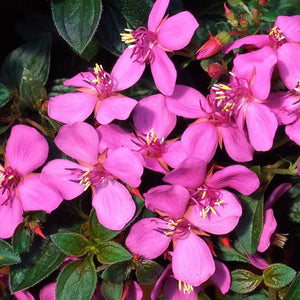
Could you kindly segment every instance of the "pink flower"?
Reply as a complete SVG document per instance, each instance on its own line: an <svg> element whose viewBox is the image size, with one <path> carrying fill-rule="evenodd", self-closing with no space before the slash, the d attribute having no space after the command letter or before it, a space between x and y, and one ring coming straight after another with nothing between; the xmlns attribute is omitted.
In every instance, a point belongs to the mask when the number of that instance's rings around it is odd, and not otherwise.
<svg viewBox="0 0 300 300"><path fill-rule="evenodd" d="M41 182L39 174L32 172L44 164L48 155L48 145L46 139L34 128L24 125L16 125L12 128L11 133L6 145L4 166L0 165L0 221L1 219L0 234L0 238L7 238L11 237L17 225L23 221L23 211L28 211L43 210L49 213L58 207L62 200L62 196Z"/></svg>
<svg viewBox="0 0 300 300"><path fill-rule="evenodd" d="M113 66L111 74L107 73L100 65L96 64L95 68L90 68L89 72L82 72L68 80L64 81L64 85L77 87L75 93L68 93L56 96L49 99L48 108L48 114L53 119L63 123L72 123L78 121L84 121L94 112L96 119L100 124L107 124L111 122L115 119L124 120L128 118L137 101L122 95L119 91L126 89L134 84L132 75L130 76L125 69L118 65Z"/></svg>
<svg viewBox="0 0 300 300"><path fill-rule="evenodd" d="M167 184L150 189L145 195L145 204L147 208L159 214L162 218L146 218L142 219L133 225L125 242L130 251L147 259L152 259L157 257L167 250L171 241L173 244L172 267L175 278L196 287L208 279L215 272L215 265L209 248L205 242L196 234L201 234L198 228L186 220L184 216L189 199L189 193L185 188L179 185L168 186Z"/></svg>
<svg viewBox="0 0 300 300"><path fill-rule="evenodd" d="M160 92L166 95L172 94L175 85L177 74L175 67L165 51L170 52L184 48L190 41L195 31L199 24L190 12L184 11L177 14L169 18L164 16L169 4L169 0L157 0L154 4L148 19L148 28L144 27L140 27L134 30L127 30L127 33L122 34L122 40L130 46L123 52L116 64L119 68L123 68L128 71L129 76L133 76L136 81L141 77L147 63L149 63L156 86Z"/></svg>
<svg viewBox="0 0 300 300"><path fill-rule="evenodd" d="M69 156L75 159L78 162L74 162L64 159L56 159L49 162L42 170L42 179L61 193L64 199L69 200L73 199L81 194L91 186L93 193L92 204L96 211L100 223L113 230L120 230L130 221L135 212L135 205L129 192L125 186L116 179L118 179L133 187L138 187L141 181L140 177L143 171L143 168L136 156L128 149L124 147L116 149L108 153L104 152L100 154L98 153L99 145L99 139L97 131L87 123L81 122L77 122L70 125L63 125L60 129L54 141L58 148Z"/></svg>
<svg viewBox="0 0 300 300"><path fill-rule="evenodd" d="M213 170L210 170L206 176L206 163L198 158L189 158L184 161L175 169L164 176L163 180L168 183L173 184L179 184L187 188L191 207L186 217L189 221L202 230L214 234L226 234L233 230L238 223L242 213L242 209L238 199L234 194L224 189L225 187L237 190L243 194L248 195L254 192L259 186L259 180L256 174L252 171L241 165L233 165L222 169L212 174Z"/></svg>

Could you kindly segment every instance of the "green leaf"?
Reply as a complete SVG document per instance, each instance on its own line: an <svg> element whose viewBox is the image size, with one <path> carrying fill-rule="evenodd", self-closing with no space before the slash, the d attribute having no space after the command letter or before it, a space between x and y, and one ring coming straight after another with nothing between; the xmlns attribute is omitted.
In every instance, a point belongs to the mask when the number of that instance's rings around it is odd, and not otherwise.
<svg viewBox="0 0 300 300"><path fill-rule="evenodd" d="M292 203L290 206L289 212L289 216L290 220L296 223L300 223L300 183L296 184L288 191L289 196L291 197Z"/></svg>
<svg viewBox="0 0 300 300"><path fill-rule="evenodd" d="M77 300L89 300L92 296L96 287L97 279L96 271L94 264L90 258L89 259L79 260L74 261L66 265L61 272L58 277L56 287L56 300L70 300L68 299Z"/></svg>
<svg viewBox="0 0 300 300"><path fill-rule="evenodd" d="M105 264L112 264L123 261L128 260L132 258L132 255L124 248L120 245L114 242L103 242L105 243L101 243L97 244L97 260Z"/></svg>
<svg viewBox="0 0 300 300"><path fill-rule="evenodd" d="M23 223L22 223L18 225L18 226L15 230L12 239L12 243L15 253L19 254L25 252L30 246L32 240L31 235L29 229L25 228Z"/></svg>
<svg viewBox="0 0 300 300"><path fill-rule="evenodd" d="M26 252L22 255L22 262L11 267L10 276L10 283L11 291L14 293L21 290L26 289L34 285L50 275L53 271L57 269L62 262L64 260L65 256L55 244L49 239L45 240L35 240L35 242L30 249L30 251Z"/></svg>
<svg viewBox="0 0 300 300"><path fill-rule="evenodd" d="M21 80L24 68L28 69L32 74L36 78L43 84L47 83L50 65L51 38L50 34L43 34L31 40L27 43L11 52L6 58L3 63L1 69L1 81L14 88L18 89L20 85Z"/></svg>
<svg viewBox="0 0 300 300"><path fill-rule="evenodd" d="M145 260L140 262L137 266L136 271L136 275L137 279L140 284L151 284L155 283L163 271L163 267L159 264L154 261L150 260Z"/></svg>
<svg viewBox="0 0 300 300"><path fill-rule="evenodd" d="M9 101L11 97L10 92L5 85L4 85L0 83L0 108L4 106Z"/></svg>
<svg viewBox="0 0 300 300"><path fill-rule="evenodd" d="M264 199L263 195L256 196L252 194L252 197L240 195L241 202L243 210L243 212L236 230L239 240L248 253L251 255L255 253L258 245L262 229L263 223L263 203Z"/></svg>
<svg viewBox="0 0 300 300"><path fill-rule="evenodd" d="M217 245L216 252L217 250L217 255L219 259L227 261L231 261L248 262L247 256L245 254L241 253L233 246L231 246L231 249L228 248L219 241Z"/></svg>
<svg viewBox="0 0 300 300"><path fill-rule="evenodd" d="M90 245L89 241L83 236L79 234L75 233L57 233L50 236L52 240L65 254L78 257L83 255L86 254Z"/></svg>
<svg viewBox="0 0 300 300"><path fill-rule="evenodd" d="M67 43L79 53L82 53L88 44L91 40L96 30L100 20L102 11L102 5L100 0L79 0L75 1L71 0L53 0L51 4L52 12L52 16L56 27L58 32Z"/></svg>
<svg viewBox="0 0 300 300"><path fill-rule="evenodd" d="M251 292L256 289L256 288L262 281L262 277L251 272L247 270L239 269L231 272L232 282L231 280L231 285L230 289L235 292L237 293L241 293L243 294Z"/></svg>
<svg viewBox="0 0 300 300"><path fill-rule="evenodd" d="M30 107L35 108L33 109L39 110L42 104L47 98L47 92L44 86L41 81L34 77L34 76L28 69L24 68L22 75L20 87L20 95L23 101Z"/></svg>
<svg viewBox="0 0 300 300"><path fill-rule="evenodd" d="M14 252L14 250L12 246L4 240L0 239L0 266L7 265L15 264L20 262L20 258L18 254Z"/></svg>
<svg viewBox="0 0 300 300"><path fill-rule="evenodd" d="M300 274L299 271L296 277L289 288L286 295L285 296L284 300L289 300L300 299Z"/></svg>
<svg viewBox="0 0 300 300"><path fill-rule="evenodd" d="M283 264L277 263L278 264L273 264L267 267L263 272L263 277L265 285L271 288L278 289L279 289L285 286L291 282L294 278L296 274L295 270Z"/></svg>
<svg viewBox="0 0 300 300"><path fill-rule="evenodd" d="M105 269L101 275L102 278L111 282L116 283L120 283L124 281L129 275L131 271L130 265L130 261L122 261L124 262L117 263L109 266Z"/></svg>
<svg viewBox="0 0 300 300"><path fill-rule="evenodd" d="M263 289L261 290L256 290L250 293L247 293L247 295L241 294L233 294L233 295L228 293L228 298L226 297L222 298L222 300L246 300L244 299L251 300L269 300L269 295L267 291Z"/></svg>
<svg viewBox="0 0 300 300"><path fill-rule="evenodd" d="M110 240L116 236L121 232L119 231L117 231L111 230L105 227L101 224L99 222L96 214L94 209L92 209L89 218L89 228L90 234L93 238L98 239L102 242L106 242Z"/></svg>
<svg viewBox="0 0 300 300"><path fill-rule="evenodd" d="M121 299L123 288L122 284L118 284L107 281L104 280L103 282L102 280L101 291L106 300L117 300Z"/></svg>

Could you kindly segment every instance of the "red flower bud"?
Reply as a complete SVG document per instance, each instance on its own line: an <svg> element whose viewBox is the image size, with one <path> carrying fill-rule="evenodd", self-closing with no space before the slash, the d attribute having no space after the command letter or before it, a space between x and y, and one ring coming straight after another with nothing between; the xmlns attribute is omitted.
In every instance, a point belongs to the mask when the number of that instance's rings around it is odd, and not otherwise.
<svg viewBox="0 0 300 300"><path fill-rule="evenodd" d="M208 66L208 74L211 78L216 79L220 78L221 76L224 72L224 70L221 64L216 62L214 63L213 63L209 65Z"/></svg>
<svg viewBox="0 0 300 300"><path fill-rule="evenodd" d="M210 57L220 52L222 48L222 45L218 38L214 36L209 32L210 37L208 41L201 46L197 52L197 59L199 60Z"/></svg>

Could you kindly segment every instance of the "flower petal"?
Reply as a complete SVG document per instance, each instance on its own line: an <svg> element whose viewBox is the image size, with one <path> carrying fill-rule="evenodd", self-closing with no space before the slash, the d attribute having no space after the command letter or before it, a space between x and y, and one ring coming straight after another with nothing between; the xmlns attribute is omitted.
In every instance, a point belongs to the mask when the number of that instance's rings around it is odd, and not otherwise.
<svg viewBox="0 0 300 300"><path fill-rule="evenodd" d="M158 90L163 94L167 96L172 95L176 83L177 73L176 69L173 63L165 52L165 51L157 46L153 46L151 54L152 56L150 62L150 66L154 81Z"/></svg>
<svg viewBox="0 0 300 300"><path fill-rule="evenodd" d="M73 123L77 121L84 121L90 116L93 111L98 100L98 96L87 93L68 93L49 98L48 105L48 113L49 117L57 121L64 123Z"/></svg>
<svg viewBox="0 0 300 300"><path fill-rule="evenodd" d="M226 266L226 265L221 262L214 260L215 264L215 271L213 275L212 275L210 279L217 285L220 290L222 294L226 294L229 290L231 283L231 277L230 272Z"/></svg>
<svg viewBox="0 0 300 300"><path fill-rule="evenodd" d="M170 1L168 0L156 0L153 5L152 9L149 15L148 22L148 29L153 32L156 32L165 14L168 7Z"/></svg>
<svg viewBox="0 0 300 300"><path fill-rule="evenodd" d="M123 229L128 222L133 218L136 208L131 196L127 189L120 183L115 180L107 179L106 182L97 186L96 187L93 197L92 204L96 211L97 216L100 223L104 226L112 230L119 230Z"/></svg>
<svg viewBox="0 0 300 300"><path fill-rule="evenodd" d="M91 84L88 82L94 80L95 78L91 72L80 72L71 78L64 81L63 84L67 86L71 86L89 88L93 88Z"/></svg>
<svg viewBox="0 0 300 300"><path fill-rule="evenodd" d="M98 134L94 127L87 123L81 122L77 122L70 125L65 125L61 126L59 131L54 141L58 148L69 156L79 161L93 165L97 163L98 155L99 139Z"/></svg>
<svg viewBox="0 0 300 300"><path fill-rule="evenodd" d="M183 11L173 16L168 18L162 23L158 33L157 39L159 44L164 48L170 50L179 50L183 48L188 45L193 36L195 31L199 25L195 18L189 11Z"/></svg>
<svg viewBox="0 0 300 300"><path fill-rule="evenodd" d="M126 120L138 102L135 100L120 94L113 94L113 95L104 99L101 103L97 112L96 117L97 121L101 124L107 124L111 123L114 119L122 120Z"/></svg>
<svg viewBox="0 0 300 300"><path fill-rule="evenodd" d="M19 184L17 188L21 202L22 202L23 210L26 211L44 210L48 213L50 213L58 207L63 200L62 195L57 191L51 188L42 182L39 175L35 175L30 177L24 178Z"/></svg>
<svg viewBox="0 0 300 300"><path fill-rule="evenodd" d="M125 242L127 248L134 254L138 254L147 259L153 259L157 257L163 253L168 247L172 239L172 238L165 235L157 229L163 228L167 228L166 222L157 218L146 218L140 220L131 227L128 235Z"/></svg>
<svg viewBox="0 0 300 300"><path fill-rule="evenodd" d="M55 294L56 282L53 282L46 285L40 290L39 295L39 299L42 300L55 300Z"/></svg>
<svg viewBox="0 0 300 300"><path fill-rule="evenodd" d="M20 175L25 175L30 173L41 166L46 160L48 156L48 144L46 140L35 128L24 125L16 125L12 127L10 136L7 142L5 153L6 160L11 167Z"/></svg>
<svg viewBox="0 0 300 300"><path fill-rule="evenodd" d="M278 16L274 25L274 26L278 26L282 31L283 35L284 35L288 42L300 42L300 17L299 15L296 15L292 16Z"/></svg>
<svg viewBox="0 0 300 300"><path fill-rule="evenodd" d="M259 179L255 172L242 165L234 165L223 168L215 173L207 180L206 185L214 189L218 189L226 187L232 188L236 190L245 195L249 195L259 188L260 183Z"/></svg>
<svg viewBox="0 0 300 300"><path fill-rule="evenodd" d="M133 55L133 49L126 48L116 62L111 72L111 76L113 80L113 91L121 91L126 89L132 86L139 80L143 73L145 69L146 64L136 61Z"/></svg>
<svg viewBox="0 0 300 300"><path fill-rule="evenodd" d="M129 286L129 290L127 296L126 295L126 300L141 300L143 296L143 291L140 286L136 281L132 281Z"/></svg>
<svg viewBox="0 0 300 300"><path fill-rule="evenodd" d="M183 239L177 239L172 259L172 266L173 272L177 280L183 281L193 286L197 286L201 284L207 280L215 271L215 266L213 258L211 253L208 247L204 241L192 232L191 231L187 238Z"/></svg>
<svg viewBox="0 0 300 300"><path fill-rule="evenodd" d="M290 183L283 183L279 185L272 191L272 192L266 201L264 205L264 208L265 210L271 208L277 200L283 196L288 190L292 188L292 184Z"/></svg>
<svg viewBox="0 0 300 300"><path fill-rule="evenodd" d="M297 120L297 121L291 124L287 125L286 126L285 131L288 137L297 144L300 145L300 119Z"/></svg>
<svg viewBox="0 0 300 300"><path fill-rule="evenodd" d="M250 263L257 268L261 270L262 270L266 269L269 265L269 263L259 255L257 254L259 253L254 253L253 255L249 255L246 251L247 258L248 258Z"/></svg>
<svg viewBox="0 0 300 300"><path fill-rule="evenodd" d="M183 187L179 185L161 185L150 189L147 193L144 194L145 202L145 206L149 209L153 211L158 210L174 218L182 218L186 210L189 199L189 192Z"/></svg>
<svg viewBox="0 0 300 300"><path fill-rule="evenodd" d="M179 164L183 162L187 157L188 156L187 153L182 145L181 141L176 141L174 142L168 143L166 144L164 149L165 149L164 153L162 154L162 158L167 164L168 165L173 168L177 168Z"/></svg>

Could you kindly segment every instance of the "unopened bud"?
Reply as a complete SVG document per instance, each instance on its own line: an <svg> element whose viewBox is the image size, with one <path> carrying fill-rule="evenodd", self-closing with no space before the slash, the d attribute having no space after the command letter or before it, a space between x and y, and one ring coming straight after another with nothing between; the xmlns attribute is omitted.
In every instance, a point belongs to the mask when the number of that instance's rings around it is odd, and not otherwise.
<svg viewBox="0 0 300 300"><path fill-rule="evenodd" d="M259 0L259 4L262 6L266 6L268 4L268 0Z"/></svg>
<svg viewBox="0 0 300 300"><path fill-rule="evenodd" d="M247 28L249 23L248 20L246 20L241 14L240 20L240 24L242 28Z"/></svg>
<svg viewBox="0 0 300 300"><path fill-rule="evenodd" d="M224 31L221 32L216 35L217 40L218 39L222 46L226 45L230 41L231 37L229 33Z"/></svg>
<svg viewBox="0 0 300 300"><path fill-rule="evenodd" d="M224 72L224 70L221 64L217 62L216 62L214 63L213 63L209 65L208 66L208 74L211 78L215 79L219 79L222 75Z"/></svg>

